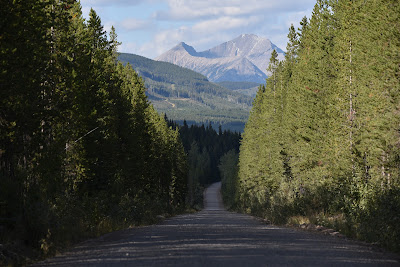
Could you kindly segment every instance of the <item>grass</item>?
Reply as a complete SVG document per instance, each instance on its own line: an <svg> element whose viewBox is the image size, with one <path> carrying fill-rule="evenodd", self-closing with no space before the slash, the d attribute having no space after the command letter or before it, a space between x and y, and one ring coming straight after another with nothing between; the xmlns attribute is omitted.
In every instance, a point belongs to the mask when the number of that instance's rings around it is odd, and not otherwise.
<svg viewBox="0 0 400 267"><path fill-rule="evenodd" d="M357 226L352 224L346 219L345 214L341 213L333 214L329 214L322 212L318 213L307 216L302 216L298 215L289 217L286 225L292 226L309 225L322 226L327 228L332 229L350 238L363 239L357 235L355 230Z"/></svg>

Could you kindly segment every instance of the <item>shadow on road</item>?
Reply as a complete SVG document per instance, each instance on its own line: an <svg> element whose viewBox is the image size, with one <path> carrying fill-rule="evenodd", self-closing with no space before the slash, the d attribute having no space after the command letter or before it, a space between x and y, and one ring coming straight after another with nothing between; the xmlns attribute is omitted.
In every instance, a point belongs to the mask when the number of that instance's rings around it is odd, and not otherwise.
<svg viewBox="0 0 400 267"><path fill-rule="evenodd" d="M399 262L390 255L375 251L368 246L329 236L326 236L263 224L253 217L224 210L219 192L220 184L214 184L205 191L205 209L195 214L180 215L166 220L162 224L114 232L97 239L90 240L77 246L67 253L41 263L36 266L144 266L293 266L399 266Z"/></svg>

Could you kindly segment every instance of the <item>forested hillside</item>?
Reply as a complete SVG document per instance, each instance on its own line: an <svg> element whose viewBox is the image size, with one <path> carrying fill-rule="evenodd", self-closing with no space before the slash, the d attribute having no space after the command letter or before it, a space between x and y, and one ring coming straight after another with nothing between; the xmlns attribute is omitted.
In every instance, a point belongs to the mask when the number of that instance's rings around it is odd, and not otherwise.
<svg viewBox="0 0 400 267"><path fill-rule="evenodd" d="M399 151L400 34L400 4L397 0L375 1L340 1L318 0L310 20L304 18L299 29L289 28L286 60L278 61L275 54L270 61L269 68L272 73L265 86L260 87L244 132L240 150L238 180L231 181L237 187L230 187L231 195L236 195L236 204L239 209L266 217L274 222L290 222L301 217L307 222L332 226L349 235L378 243L396 250L400 250L400 157Z"/></svg>
<svg viewBox="0 0 400 267"><path fill-rule="evenodd" d="M248 95L254 98L255 97L258 90L258 87L260 84L253 82L232 82L226 81L224 82L218 82L217 84L226 88L242 94Z"/></svg>
<svg viewBox="0 0 400 267"><path fill-rule="evenodd" d="M217 125L222 125L223 129L230 129L234 131L243 131L244 125L247 120L251 106L252 97L238 93L208 81L206 77L193 71L170 63L157 61L136 55L124 53L120 53L118 59L125 64L129 63L144 79L150 101L159 113L166 113L168 117L176 121L184 122L183 120L191 121L200 125L204 123L212 122Z"/></svg>
<svg viewBox="0 0 400 267"><path fill-rule="evenodd" d="M147 100L143 81L131 67L117 64L117 37L114 30L107 36L95 11L91 9L88 21L83 20L79 2L71 0L21 1L3 1L0 11L1 34L0 51L0 82L1 86L0 141L0 265L7 264L7 259L11 257L15 264L22 264L13 248L25 245L39 249L45 254L52 253L56 249L85 238L128 226L151 222L156 215L177 212L184 208L187 189L187 164L185 152L177 130L171 130Z"/></svg>

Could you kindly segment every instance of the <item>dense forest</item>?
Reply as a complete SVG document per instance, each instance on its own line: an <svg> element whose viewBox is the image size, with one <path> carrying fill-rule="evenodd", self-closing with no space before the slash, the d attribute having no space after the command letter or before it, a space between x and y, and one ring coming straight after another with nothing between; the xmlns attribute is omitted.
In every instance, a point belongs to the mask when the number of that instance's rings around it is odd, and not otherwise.
<svg viewBox="0 0 400 267"><path fill-rule="evenodd" d="M2 1L0 12L1 41L0 46L0 81L1 87L0 110L0 244L0 265L8 263L3 261L7 254L17 264L21 264L15 253L4 253L22 245L39 249L45 254L89 236L96 236L112 230L153 221L156 215L179 212L186 207L187 181L187 159L178 131L168 127L164 118L157 113L146 97L144 82L129 65L117 64L117 37L113 28L107 36L95 11L91 9L88 21L83 19L79 2L72 0L32 0L10 1Z"/></svg>
<svg viewBox="0 0 400 267"><path fill-rule="evenodd" d="M0 77L1 90L0 139L0 265L29 263L28 257L35 259L51 254L78 241L118 229L156 222L160 216L175 214L191 208L201 209L204 186L221 179L218 166L221 157L229 151L239 152L240 133L221 129L217 132L210 126L188 125L184 120L182 126L164 116L160 116L148 99L144 81L130 65L119 63L117 49L119 43L114 29L107 35L96 12L91 9L88 20L83 20L80 3L72 0L64 1L57 0L45 1L30 0L26 1L7 1L1 10Z"/></svg>
<svg viewBox="0 0 400 267"><path fill-rule="evenodd" d="M220 164L223 160L226 154L233 153L237 155L239 151L239 146L241 137L240 133L227 130L223 131L221 125L217 131L212 128L211 122L208 126L194 124L189 127L185 120L182 126L173 121L165 117L169 125L174 129L179 129L180 136L183 143L184 150L188 156L188 188L187 201L189 205L198 209L202 207L203 203L203 191L205 187L213 183L221 180L221 175L222 171Z"/></svg>
<svg viewBox="0 0 400 267"><path fill-rule="evenodd" d="M399 148L400 38L400 2L396 0L372 1L318 0L309 21L305 16L298 31L293 26L289 29L287 49L285 60L278 62L275 52L270 60L269 69L272 73L265 85L261 86L254 101L252 110L244 132L240 150L238 175L232 174L225 193L234 198L236 207L240 210L266 217L273 222L282 223L301 221L332 226L346 234L377 243L395 250L400 250L400 159ZM223 162L234 167L235 155L231 155Z"/></svg>
<svg viewBox="0 0 400 267"><path fill-rule="evenodd" d="M255 97L258 90L258 88L260 84L255 82L237 82L226 81L222 82L218 82L217 84L226 88L232 90L236 92L250 96L254 98Z"/></svg>
<svg viewBox="0 0 400 267"><path fill-rule="evenodd" d="M318 0L310 20L304 18L299 29L289 28L286 60L278 61L274 52L268 69L272 74L264 85L259 87L239 148L240 133L205 126L189 125L184 120L181 126L159 115L147 97L144 81L132 67L118 62L118 42L114 27L107 35L96 12L91 9L88 21L83 18L79 0L5 0L0 11L0 242L0 265L10 260L17 264L23 264L14 248L29 247L46 255L80 240L114 230L155 221L157 215L175 214L190 206L202 206L202 187L222 179L223 198L228 207L265 217L276 223L307 222L332 226L347 234L400 251L400 155L399 151L400 45L400 4L397 0L373 1ZM149 90L163 88L155 82ZM245 97L234 101L246 105Z"/></svg>

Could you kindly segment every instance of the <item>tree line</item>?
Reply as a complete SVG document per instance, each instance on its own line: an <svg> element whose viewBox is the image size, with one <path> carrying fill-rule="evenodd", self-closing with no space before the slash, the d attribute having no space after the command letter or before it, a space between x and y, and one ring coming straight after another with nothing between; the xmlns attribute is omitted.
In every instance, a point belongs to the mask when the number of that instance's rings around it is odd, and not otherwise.
<svg viewBox="0 0 400 267"><path fill-rule="evenodd" d="M153 104L158 111L166 114L175 121L194 121L199 124L203 123L207 124L210 121L217 124L221 124L224 128L228 127L232 130L243 131L245 121L247 120L252 101L252 97L241 94L213 83L209 82L205 76L188 69L170 63L152 60L138 55L123 53L119 53L118 59L125 64L130 63L137 73L144 78L145 84L148 89L146 93Z"/></svg>
<svg viewBox="0 0 400 267"><path fill-rule="evenodd" d="M118 59L124 63L129 63L133 66L135 70L145 78L150 91L159 89L160 85L164 85L163 92L163 96L180 97L193 98L198 97L202 99L205 98L204 94L209 94L224 98L229 98L239 104L242 104L247 106L251 105L251 98L240 94L231 93L233 91L215 83L209 82L206 76L186 68L182 67L166 62L153 60L137 55L124 53L120 53ZM171 88L170 84L175 85Z"/></svg>
<svg viewBox="0 0 400 267"><path fill-rule="evenodd" d="M278 61L276 51L272 55L268 69L272 74L267 80L266 85L260 86L244 132L240 150L238 175L231 175L229 194L234 196L235 206L241 210L267 217L273 222L285 223L297 216L311 217L314 223L330 224L347 234L378 243L396 250L400 250L400 179L399 129L400 55L400 5L398 1L366 1L318 0L314 8L311 19L303 18L297 31L293 26L289 29L287 49L284 61ZM229 162L236 162L232 154Z"/></svg>
<svg viewBox="0 0 400 267"><path fill-rule="evenodd" d="M1 41L0 46L0 82L1 88L0 109L0 243L7 244L13 240L22 240L27 246L39 248L45 253L89 236L96 236L115 229L152 221L156 215L177 212L184 209L187 190L187 159L178 131L171 129L149 102L145 94L144 82L132 68L117 62L117 36L114 29L107 35L96 12L91 9L88 20L83 19L79 1L71 0L13 0L2 1L0 16Z"/></svg>
<svg viewBox="0 0 400 267"><path fill-rule="evenodd" d="M170 120L165 116L166 120L171 127L175 129L179 129L180 136L183 144L184 150L187 155L189 173L188 171L188 186L187 201L190 206L200 209L203 205L203 189L207 186L222 179L220 169L220 163L228 152L237 154L239 151L239 147L241 136L240 132L233 132L229 130L223 130L220 125L217 132L213 127L211 121L206 127L204 124L200 125L193 124L189 126L187 122L183 120L183 125L178 124L172 120Z"/></svg>

